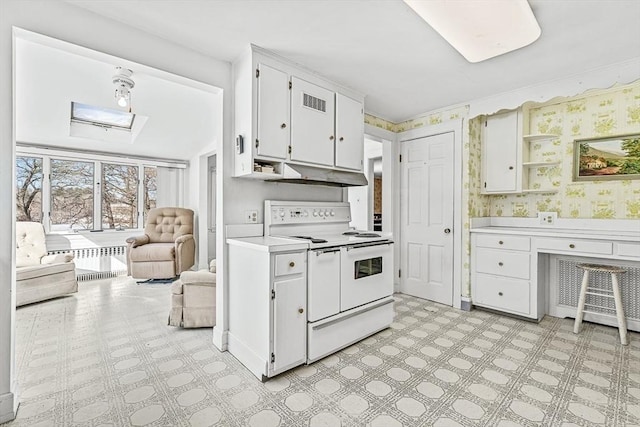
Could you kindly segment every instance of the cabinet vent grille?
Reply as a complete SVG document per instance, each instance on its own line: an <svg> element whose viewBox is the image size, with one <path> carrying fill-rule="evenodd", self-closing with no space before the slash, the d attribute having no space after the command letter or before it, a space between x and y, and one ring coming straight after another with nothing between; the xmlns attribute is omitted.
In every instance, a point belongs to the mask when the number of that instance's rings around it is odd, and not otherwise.
<svg viewBox="0 0 640 427"><path fill-rule="evenodd" d="M558 283L557 304L572 307L577 307L578 299L582 278L583 270L576 267L581 261L568 258L562 258L557 260ZM622 265L628 272L619 276L619 283L626 319L640 319L640 289L637 285L640 281L640 268L622 263L614 263L609 261L609 264ZM590 307L589 310L609 315L615 308L613 299L603 297L595 295L587 295L586 303L609 308L609 310L602 309L597 307ZM609 273L597 272L590 272L590 287L611 290L611 279Z"/></svg>
<svg viewBox="0 0 640 427"><path fill-rule="evenodd" d="M326 101L308 94L303 93L303 106L322 112L326 112Z"/></svg>

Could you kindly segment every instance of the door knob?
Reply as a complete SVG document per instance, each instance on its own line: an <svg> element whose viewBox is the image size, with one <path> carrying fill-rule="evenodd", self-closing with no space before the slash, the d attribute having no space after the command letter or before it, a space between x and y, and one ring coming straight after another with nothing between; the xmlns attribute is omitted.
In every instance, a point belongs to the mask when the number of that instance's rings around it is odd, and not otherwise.
<svg viewBox="0 0 640 427"><path fill-rule="evenodd" d="M339 141L343 141L344 139L344 137L340 137L339 140Z"/></svg>
<svg viewBox="0 0 640 427"><path fill-rule="evenodd" d="M575 245L574 244L570 244L569 246L571 249L575 248Z"/></svg>
<svg viewBox="0 0 640 427"><path fill-rule="evenodd" d="M295 262L291 261L289 264L289 265L292 269L295 265Z"/></svg>
<svg viewBox="0 0 640 427"><path fill-rule="evenodd" d="M500 266L503 266L504 265L503 262L498 262L499 267Z"/></svg>
<svg viewBox="0 0 640 427"><path fill-rule="evenodd" d="M281 126L282 129L286 128L286 123L282 123Z"/></svg>
<svg viewBox="0 0 640 427"><path fill-rule="evenodd" d="M328 138L331 140L335 139L334 138L334 136L332 135Z"/></svg>
<svg viewBox="0 0 640 427"><path fill-rule="evenodd" d="M445 234L449 234L451 231L451 229L449 228L445 228L444 231Z"/></svg>
<svg viewBox="0 0 640 427"><path fill-rule="evenodd" d="M304 309L303 308L299 308L298 311L300 314L304 313Z"/></svg>
<svg viewBox="0 0 640 427"><path fill-rule="evenodd" d="M500 296L503 296L503 292L498 292L499 297Z"/></svg>

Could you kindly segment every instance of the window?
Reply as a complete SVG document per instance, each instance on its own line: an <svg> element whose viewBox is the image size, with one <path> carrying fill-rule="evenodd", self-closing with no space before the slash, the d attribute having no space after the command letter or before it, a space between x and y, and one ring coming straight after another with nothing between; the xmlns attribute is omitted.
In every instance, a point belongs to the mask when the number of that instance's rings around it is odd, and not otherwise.
<svg viewBox="0 0 640 427"><path fill-rule="evenodd" d="M138 218L138 167L125 165L102 163L102 228L118 229L137 228Z"/></svg>
<svg viewBox="0 0 640 427"><path fill-rule="evenodd" d="M43 209L42 204L43 164L43 158L20 156L16 157L16 219L19 221L28 221L41 222Z"/></svg>
<svg viewBox="0 0 640 427"><path fill-rule="evenodd" d="M71 102L71 121L106 127L113 127L122 129L131 130L135 118L135 114L124 111L109 109L75 102Z"/></svg>
<svg viewBox="0 0 640 427"><path fill-rule="evenodd" d="M144 201L143 210L145 221L149 210L156 207L157 193L157 168L153 167L144 167L143 189L144 195Z"/></svg>
<svg viewBox="0 0 640 427"><path fill-rule="evenodd" d="M94 162L51 159L50 185L51 189L51 206L50 215L52 231L93 229L94 195Z"/></svg>

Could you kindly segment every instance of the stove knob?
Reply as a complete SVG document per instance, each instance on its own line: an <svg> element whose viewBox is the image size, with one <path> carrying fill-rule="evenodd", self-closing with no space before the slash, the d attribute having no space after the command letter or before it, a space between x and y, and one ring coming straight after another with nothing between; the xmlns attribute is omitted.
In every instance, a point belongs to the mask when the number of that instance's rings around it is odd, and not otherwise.
<svg viewBox="0 0 640 427"><path fill-rule="evenodd" d="M335 213L332 209L330 213L330 214L332 217L335 216Z"/></svg>
<svg viewBox="0 0 640 427"><path fill-rule="evenodd" d="M324 217L325 214L324 211L320 211L319 214L320 217Z"/></svg>
<svg viewBox="0 0 640 427"><path fill-rule="evenodd" d="M313 216L316 217L318 216L318 213L315 209L313 212Z"/></svg>
<svg viewBox="0 0 640 427"><path fill-rule="evenodd" d="M285 215L285 214L284 210L280 210L279 213L280 217L284 217Z"/></svg>
<svg viewBox="0 0 640 427"><path fill-rule="evenodd" d="M306 217L308 216L308 211L304 210L306 211L303 211L303 216Z"/></svg>

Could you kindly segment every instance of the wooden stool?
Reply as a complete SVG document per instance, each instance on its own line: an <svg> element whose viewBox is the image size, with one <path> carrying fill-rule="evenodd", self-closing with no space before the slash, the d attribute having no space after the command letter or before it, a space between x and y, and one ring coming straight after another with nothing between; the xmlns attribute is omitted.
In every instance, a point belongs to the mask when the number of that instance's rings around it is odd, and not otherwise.
<svg viewBox="0 0 640 427"><path fill-rule="evenodd" d="M615 302L615 308L621 343L623 345L628 345L626 321L618 281L618 274L622 274L627 271L620 267L615 266L592 264L578 264L577 267L583 269L584 273L582 282L574 327L574 333L579 333L584 313L588 313L615 317L611 314L602 313L586 310L584 310L586 295L595 295L608 298L613 298ZM612 291L598 288L590 288L588 285L590 271L611 273ZM613 310L611 308L589 304L585 305L603 309ZM594 290L601 292L593 292Z"/></svg>

